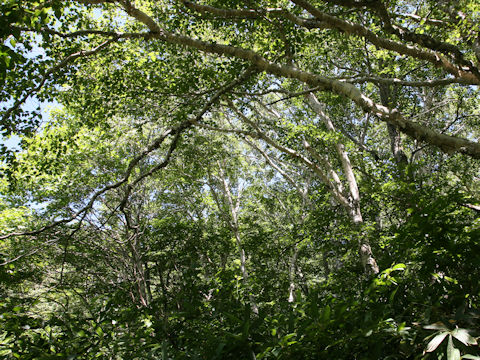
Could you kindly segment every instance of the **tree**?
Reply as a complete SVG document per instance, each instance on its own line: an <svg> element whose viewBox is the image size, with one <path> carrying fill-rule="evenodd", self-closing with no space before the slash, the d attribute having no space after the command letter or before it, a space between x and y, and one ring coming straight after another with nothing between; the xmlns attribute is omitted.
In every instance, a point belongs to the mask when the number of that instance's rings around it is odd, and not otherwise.
<svg viewBox="0 0 480 360"><path fill-rule="evenodd" d="M63 15L63 8L54 2L43 4L26 2L31 8L22 9L18 4L11 4L11 13L19 9L26 13L33 13L29 21L38 27L21 27L23 21L13 17L7 28L22 41L29 39L20 32L36 32L42 35L44 49L51 49L57 42L83 49L65 56L59 63L41 73L38 84L17 90L21 94L12 106L8 107L3 116L4 122L17 112L27 97L39 92L44 85L51 82L51 75L76 59L85 59L122 40L140 40L174 47L179 45L208 54L224 56L250 63L256 69L277 76L296 79L311 86L338 94L351 100L364 110L371 113L414 138L437 146L445 151L465 153L478 158L478 146L471 141L457 138L429 129L406 118L401 112L376 103L369 95L354 87L351 83L398 84L404 86L440 86L454 83L472 85L478 85L478 70L472 60L476 50L474 19L462 21L462 15L453 8L444 8L437 22L424 20L417 15L404 12L410 4L401 2L391 4L389 9L385 4L378 3L379 10L370 2L329 2L321 8L303 0L284 4L278 2L278 8L222 8L185 1L172 6L167 3L144 4L139 8L129 1L94 1L78 2L101 12L102 19L112 18L117 20L95 27L90 15L80 4ZM328 72L317 74L309 69L301 70L291 65L291 61L311 48L311 42L302 40L309 35L322 37L325 33L315 29L327 29L343 33L345 37L334 41L335 46L344 47L357 41L349 36L356 36L365 42L366 52L392 52L404 57L409 66L419 61L450 74L453 78L413 81L401 79L397 80L382 76L343 81L326 76ZM60 22L59 30L38 26L38 22L46 17L44 13L51 4L55 12L55 20ZM237 34L231 44L204 41L193 36L200 31L223 37ZM460 32L456 44L443 32L441 26L453 26ZM350 6L354 11L351 20L342 18L341 12ZM361 22L379 24L378 34ZM60 31L79 24L77 32L65 33ZM243 46L252 40L262 51ZM424 7L417 9L417 13L428 12L430 4L426 3ZM122 13L126 15L127 24L118 24ZM215 31L222 22L230 25L221 29L225 33ZM3 125L5 130L19 124L9 122ZM417 33L418 21L428 23ZM182 16L166 16L170 12L183 12ZM83 22L90 23L93 29L80 27ZM248 35L243 30L252 30L254 23L257 30ZM119 25L127 25L126 32L120 32ZM475 3L466 2L464 6L474 7ZM267 31L280 40L273 41ZM338 14L332 15L326 13L330 9ZM95 45L89 50L85 50L85 45ZM284 57L287 65L276 59ZM269 44L274 44L274 48L267 52ZM147 31L132 32L147 27ZM173 27L181 32L170 32ZM329 44L328 35L323 41Z"/></svg>
<svg viewBox="0 0 480 360"><path fill-rule="evenodd" d="M479 287L467 277L478 277L478 127L479 43L478 0L441 1L277 0L252 3L236 1L109 0L29 1L2 0L0 59L2 136L19 135L21 150L15 153L3 146L0 216L1 312L6 320L0 332L0 353L11 358L73 357L174 358L376 358L421 356L431 329L438 329L451 342L428 344L427 351L479 354L472 339L449 328L474 329L477 325ZM47 123L39 124L39 110L30 108L30 99L59 104Z"/></svg>

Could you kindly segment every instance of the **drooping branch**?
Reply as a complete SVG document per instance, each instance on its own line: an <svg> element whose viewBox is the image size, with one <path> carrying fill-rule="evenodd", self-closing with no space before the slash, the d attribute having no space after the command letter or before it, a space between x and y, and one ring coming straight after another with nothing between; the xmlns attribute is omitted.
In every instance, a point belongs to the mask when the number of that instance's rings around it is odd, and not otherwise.
<svg viewBox="0 0 480 360"><path fill-rule="evenodd" d="M447 42L439 40L427 34L412 31L403 26L393 24L391 17L385 5L382 1L369 2L365 0L364 5L377 13L384 24L384 29L389 33L395 35L401 40L410 42L440 53L453 56L452 61L469 69L475 76L480 81L480 76L479 69L470 61L465 59L463 54L459 47ZM342 2L344 0L327 0L330 1L338 1ZM438 25L438 22L431 23L431 25ZM352 6L348 4L342 4L345 6ZM344 1L348 3L351 1Z"/></svg>
<svg viewBox="0 0 480 360"><path fill-rule="evenodd" d="M239 58L250 62L258 69L274 75L297 79L314 87L319 87L323 90L331 91L349 98L366 111L378 116L382 120L396 126L404 133L420 141L424 141L439 148L448 153L459 152L475 158L480 158L480 144L465 139L438 133L422 125L408 120L396 109L390 109L376 103L351 84L328 78L300 70L292 66L282 65L269 61L254 51L221 44L209 43L181 35L173 34L165 31L155 36L170 43L183 45L209 53Z"/></svg>
<svg viewBox="0 0 480 360"><path fill-rule="evenodd" d="M365 1L343 0L325 0L329 3L351 8L359 8L364 7L378 14L379 18L383 22L383 26L386 31L397 36L402 40L410 41L417 44L428 48L435 51L439 51L446 54L452 53L455 57L454 59L464 65L471 65L463 59L463 55L457 46L452 44L437 40L430 36L425 34L419 34L411 31L404 27L392 23L392 18L388 11L388 10L383 1ZM436 20L430 21L417 15L409 14L412 19L421 22L427 22L432 25L445 24L444 22Z"/></svg>
<svg viewBox="0 0 480 360"><path fill-rule="evenodd" d="M471 84L479 84L480 80L475 67L470 62L463 60L463 56L458 48L453 45L440 42L423 34L414 34L405 29L398 27L393 27L390 23L390 19L386 10L380 12L384 21L390 24L389 28L391 32L397 35L403 40L411 41L428 49L422 49L381 37L362 25L353 23L323 12L304 0L291 0L296 4L306 10L313 15L315 19L307 19L299 17L284 9L277 8L273 9L226 9L205 5L201 5L190 1L180 0L187 8L198 11L203 14L207 13L225 19L243 18L254 19L261 19L268 15L289 20L297 25L310 29L336 29L348 35L353 35L363 37L373 44L381 48L427 61L439 67ZM441 53L454 53L457 60L470 71L464 69L454 64L442 55ZM354 3L359 7L367 6L378 11L378 3L372 4L368 2L355 2L347 1L350 5Z"/></svg>

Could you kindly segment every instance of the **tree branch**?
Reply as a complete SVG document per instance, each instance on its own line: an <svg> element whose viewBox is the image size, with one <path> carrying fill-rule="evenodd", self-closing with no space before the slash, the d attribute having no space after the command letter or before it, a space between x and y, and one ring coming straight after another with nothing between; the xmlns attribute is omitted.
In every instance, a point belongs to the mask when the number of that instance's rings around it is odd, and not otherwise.
<svg viewBox="0 0 480 360"><path fill-rule="evenodd" d="M449 78L429 80L417 81L413 81L403 80L396 78L384 78L368 76L364 77L350 78L345 80L345 82L354 83L362 83L369 82L379 84L393 84L402 86L413 87L432 87L443 86L453 84L457 84L470 85L469 81L462 78Z"/></svg>
<svg viewBox="0 0 480 360"><path fill-rule="evenodd" d="M376 46L402 54L411 56L418 59L427 61L445 70L455 76L463 78L471 84L480 84L480 80L476 75L471 72L466 71L462 68L460 68L449 61L442 55L430 50L424 50L380 37L362 25L352 23L327 14L318 9L305 0L293 0L291 1L307 11L322 23L327 24L331 28L337 29L347 34L363 37Z"/></svg>
<svg viewBox="0 0 480 360"><path fill-rule="evenodd" d="M174 135L174 137L165 156L163 161L152 168L147 172L138 176L132 183L128 185L125 195L117 209L122 210L125 206L133 186L160 169L168 165L172 154L176 147L181 133L190 127L198 123L204 115L218 100L224 94L243 82L254 73L253 68L250 67L236 79L219 89L206 103L195 117L184 121L175 127L168 129L151 143L138 155L130 161L126 170L122 178L118 181L112 184L106 186L94 193L87 204L68 218L58 220L37 230L18 233L10 233L0 237L1 240L16 236L34 236L59 225L68 223L75 220L79 216L83 214L82 219L84 218L86 213L91 209L96 201L100 196L108 191L119 187L127 183L134 169L141 160L160 147L167 137Z"/></svg>
<svg viewBox="0 0 480 360"><path fill-rule="evenodd" d="M313 87L318 87L323 90L328 90L349 98L367 112L374 114L380 119L397 127L406 134L420 141L424 141L439 148L448 153L459 152L475 158L480 158L480 144L464 139L438 133L420 124L405 119L399 111L376 103L351 84L324 77L298 69L292 66L282 65L269 61L254 51L221 44L210 43L163 31L155 37L170 43L182 45L209 53L239 58L248 61L258 69L271 74L296 79Z"/></svg>

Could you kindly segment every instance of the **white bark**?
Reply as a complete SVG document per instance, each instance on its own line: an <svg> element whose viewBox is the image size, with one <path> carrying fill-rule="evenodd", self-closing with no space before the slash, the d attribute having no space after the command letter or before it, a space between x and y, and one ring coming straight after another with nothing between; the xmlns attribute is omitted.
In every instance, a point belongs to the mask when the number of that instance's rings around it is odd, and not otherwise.
<svg viewBox="0 0 480 360"><path fill-rule="evenodd" d="M239 222L238 218L242 193L243 189L240 185L239 189L235 200L230 187L230 186L226 178L222 165L218 161L219 175L219 179L222 184L222 188L228 204L229 210L229 219L228 223L234 235L240 259L240 268L242 276L242 281L246 289L249 293L248 296L253 314L258 314L258 307L248 284L249 276L246 264L246 256L239 229Z"/></svg>
<svg viewBox="0 0 480 360"><path fill-rule="evenodd" d="M295 244L294 253L291 259L289 270L289 283L290 281L289 289L289 293L288 302L293 304L296 300L296 292L295 294L296 287L295 282L296 268L296 264L298 256L298 252L299 250L297 245L296 246Z"/></svg>
<svg viewBox="0 0 480 360"><path fill-rule="evenodd" d="M363 223L363 219L360 206L360 195L355 175L348 155L343 144L338 141L335 144L336 151L341 162L343 171L347 181L349 192L349 201L347 205L343 204L350 216L353 223L356 227L360 228ZM360 259L366 273L377 274L379 269L372 252L371 247L367 239L360 234L358 240ZM314 95L311 93L306 96L309 105L325 124L328 131L332 132L336 132L334 125L330 118L325 112L322 105Z"/></svg>

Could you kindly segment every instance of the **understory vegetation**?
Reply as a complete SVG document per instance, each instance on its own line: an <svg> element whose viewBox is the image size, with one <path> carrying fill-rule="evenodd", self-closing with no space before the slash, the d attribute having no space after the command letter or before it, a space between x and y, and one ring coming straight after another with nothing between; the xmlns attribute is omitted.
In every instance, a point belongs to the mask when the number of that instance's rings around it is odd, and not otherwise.
<svg viewBox="0 0 480 360"><path fill-rule="evenodd" d="M0 131L3 139L0 186L0 359L86 359L480 359L480 163L480 95L480 3L476 0L441 1L389 0L274 0L253 2L232 0L104 0L34 1L0 0Z"/></svg>

